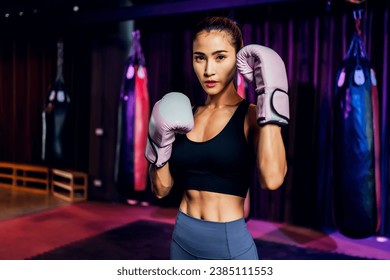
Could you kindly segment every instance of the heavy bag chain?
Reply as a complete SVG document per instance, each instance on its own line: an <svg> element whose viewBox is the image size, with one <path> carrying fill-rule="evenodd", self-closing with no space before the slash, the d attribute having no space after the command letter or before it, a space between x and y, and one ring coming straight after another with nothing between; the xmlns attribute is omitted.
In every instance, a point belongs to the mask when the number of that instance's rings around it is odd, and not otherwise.
<svg viewBox="0 0 390 280"><path fill-rule="evenodd" d="M63 75L63 63L64 49L64 45L62 40L59 40L57 43L57 74L56 81L64 82Z"/></svg>

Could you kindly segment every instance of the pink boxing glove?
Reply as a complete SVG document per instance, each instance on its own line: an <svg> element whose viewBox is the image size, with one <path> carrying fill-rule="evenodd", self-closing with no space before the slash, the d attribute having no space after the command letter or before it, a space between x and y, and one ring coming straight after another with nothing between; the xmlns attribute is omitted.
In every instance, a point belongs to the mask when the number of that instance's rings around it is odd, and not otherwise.
<svg viewBox="0 0 390 280"><path fill-rule="evenodd" d="M264 46L252 44L246 46L239 51L237 55L237 68L241 75L250 82L255 81L255 91L257 95L257 120L259 125L264 125L270 123L281 125L287 125L289 121L289 110L288 83L286 71L284 63L280 56L273 50Z"/></svg>
<svg viewBox="0 0 390 280"><path fill-rule="evenodd" d="M163 96L163 98L155 103L150 117L148 137L145 152L145 156L148 161L158 167L164 166L171 156L172 148L172 144L175 139L175 133L185 134L192 130L194 123L192 110L189 98L184 94L177 92L172 92Z"/></svg>

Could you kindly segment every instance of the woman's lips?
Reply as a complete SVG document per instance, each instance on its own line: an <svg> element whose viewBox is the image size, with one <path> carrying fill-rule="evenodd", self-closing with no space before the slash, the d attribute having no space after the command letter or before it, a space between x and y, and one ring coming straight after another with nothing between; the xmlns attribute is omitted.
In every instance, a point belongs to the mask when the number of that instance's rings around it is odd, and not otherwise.
<svg viewBox="0 0 390 280"><path fill-rule="evenodd" d="M207 87L213 87L218 83L215 81L206 81L205 83Z"/></svg>

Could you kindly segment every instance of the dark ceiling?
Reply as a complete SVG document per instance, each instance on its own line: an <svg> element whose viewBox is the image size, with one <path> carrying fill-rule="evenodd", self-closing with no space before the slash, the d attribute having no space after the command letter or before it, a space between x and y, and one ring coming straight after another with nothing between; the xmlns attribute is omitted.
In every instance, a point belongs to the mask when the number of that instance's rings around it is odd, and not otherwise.
<svg viewBox="0 0 390 280"><path fill-rule="evenodd" d="M73 7L77 5L80 9L80 11L86 11L127 7L131 5L137 6L169 4L188 2L199 2L203 6L205 1L200 0L196 1L186 0L0 0L0 12L18 12L22 11L26 12L36 10L48 12L53 11L58 11L69 12L73 10ZM210 0L206 3L213 4L217 2L224 2L236 4L241 2L241 5L247 5L277 2L297 2L316 3L317 6L323 6L328 3L332 5L340 5L340 3L355 2L363 1L361 0L287 0ZM367 0L366 3L371 2Z"/></svg>
<svg viewBox="0 0 390 280"><path fill-rule="evenodd" d="M0 10L3 15L6 13L13 13L18 14L22 12L26 14L34 12L47 13L54 12L69 13L74 12L73 9L74 6L78 6L80 12L85 11L108 9L115 8L123 6L128 6L129 1L123 0L0 0Z"/></svg>
<svg viewBox="0 0 390 280"><path fill-rule="evenodd" d="M311 13L317 10L325 11L327 9L336 9L346 5L347 0L243 0L0 0L0 25L5 22L30 22L37 19L45 23L58 22L63 21L65 25L70 22L77 24L82 23L90 23L114 21L120 21L134 19L145 18L153 16L162 16L217 9L228 9L254 5L263 5L286 4L294 7L295 10L302 10L306 13Z"/></svg>
<svg viewBox="0 0 390 280"><path fill-rule="evenodd" d="M148 17L149 16L160 16L185 13L196 11L240 7L246 5L257 5L271 3L297 2L305 0L204 0L0 0L0 20L15 21L43 18L47 21L53 19L56 21L60 18L67 20L70 18L89 22L106 21L117 21Z"/></svg>

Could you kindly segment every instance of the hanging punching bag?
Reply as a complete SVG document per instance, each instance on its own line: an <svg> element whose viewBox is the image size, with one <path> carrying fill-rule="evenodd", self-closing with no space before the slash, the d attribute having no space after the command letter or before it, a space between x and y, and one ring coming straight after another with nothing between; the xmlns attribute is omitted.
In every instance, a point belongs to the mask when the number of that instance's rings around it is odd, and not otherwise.
<svg viewBox="0 0 390 280"><path fill-rule="evenodd" d="M237 71L237 92L239 96L245 99L246 99L245 82L245 80L243 76Z"/></svg>
<svg viewBox="0 0 390 280"><path fill-rule="evenodd" d="M57 41L57 75L54 84L50 88L46 98L42 115L42 160L51 167L63 167L65 164L66 152L65 137L68 114L70 103L70 98L66 90L63 77L63 41Z"/></svg>
<svg viewBox="0 0 390 280"><path fill-rule="evenodd" d="M147 87L147 72L145 66L145 62L140 43L140 31L134 31L132 44L124 72L120 96L120 101L118 113L117 162L116 160L117 170L117 180L119 192L128 198L135 198L137 192L146 191L147 181L148 163L144 156L144 152L146 144L148 123L149 119L149 95Z"/></svg>
<svg viewBox="0 0 390 280"><path fill-rule="evenodd" d="M334 98L334 144L333 167L334 182L333 187L334 217L335 223L340 232L349 238L365 238L375 234L379 225L378 198L380 194L379 157L378 104L375 74L370 65L361 36L355 33L346 56L342 63L336 79L337 83Z"/></svg>

